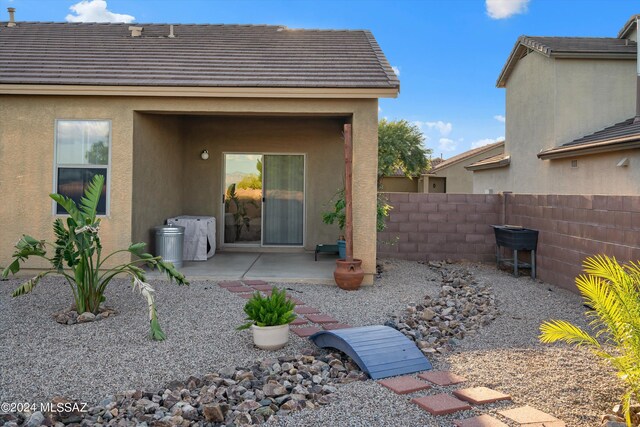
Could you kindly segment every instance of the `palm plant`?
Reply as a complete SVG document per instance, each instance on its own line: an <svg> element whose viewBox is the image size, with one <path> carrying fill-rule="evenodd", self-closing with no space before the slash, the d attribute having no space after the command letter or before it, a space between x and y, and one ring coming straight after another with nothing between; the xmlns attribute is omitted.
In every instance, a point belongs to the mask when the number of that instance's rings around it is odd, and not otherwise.
<svg viewBox="0 0 640 427"><path fill-rule="evenodd" d="M632 400L640 400L640 263L619 264L616 259L598 255L586 259L583 264L586 275L580 275L576 280L576 284L586 303L591 309L585 313L590 319L590 323L596 334L592 335L582 329L566 321L556 320L544 322L541 326L540 340L545 343L561 341L578 346L586 346L591 348L595 354L605 359L615 368L620 379L624 382L627 391L623 397L623 407L627 425L631 427L631 417L630 408Z"/></svg>
<svg viewBox="0 0 640 427"><path fill-rule="evenodd" d="M31 257L39 257L49 262L52 266L19 286L11 295L15 297L29 293L35 288L43 277L52 274L61 275L71 288L78 314L86 312L98 314L101 304L105 299L104 293L111 280L119 275L131 276L133 289L139 291L147 300L149 312L151 339L163 341L166 337L158 322L153 288L146 282L145 271L138 265L143 264L167 274L170 280L175 280L179 285L188 284L184 276L176 270L172 263L164 262L160 257L144 252L145 243L136 243L103 257L99 234L100 220L97 216L96 211L104 184L104 176L96 175L88 186L78 206L71 198L58 194L50 194L51 198L66 210L69 215L65 223L59 218L54 221L53 228L56 239L54 244L24 234L16 245L12 263L3 270L2 278L20 271L21 265ZM135 255L138 259L109 268L104 264L115 255L126 252ZM53 248L53 256L48 255L47 247Z"/></svg>
<svg viewBox="0 0 640 427"><path fill-rule="evenodd" d="M239 330L247 329L254 325L262 327L286 325L295 320L296 316L294 312L295 304L287 298L285 289L279 290L274 286L270 295L264 298L259 292L255 292L253 296L249 299L244 308L244 312L246 313L248 322L236 328Z"/></svg>

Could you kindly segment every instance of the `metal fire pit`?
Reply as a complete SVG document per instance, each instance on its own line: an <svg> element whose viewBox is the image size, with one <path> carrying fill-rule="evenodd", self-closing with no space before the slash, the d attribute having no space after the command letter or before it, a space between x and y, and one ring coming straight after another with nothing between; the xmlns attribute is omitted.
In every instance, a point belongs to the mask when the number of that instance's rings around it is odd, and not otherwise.
<svg viewBox="0 0 640 427"><path fill-rule="evenodd" d="M536 276L536 254L538 235L538 230L529 229L517 226L499 225L492 225L495 233L497 249L496 252L498 269L501 263L505 265L512 266L514 270L513 275L518 276L519 267L531 269L531 276L534 280ZM530 263L519 261L518 256L518 251L530 251ZM507 248L513 251L513 258L503 258L501 255L501 247Z"/></svg>

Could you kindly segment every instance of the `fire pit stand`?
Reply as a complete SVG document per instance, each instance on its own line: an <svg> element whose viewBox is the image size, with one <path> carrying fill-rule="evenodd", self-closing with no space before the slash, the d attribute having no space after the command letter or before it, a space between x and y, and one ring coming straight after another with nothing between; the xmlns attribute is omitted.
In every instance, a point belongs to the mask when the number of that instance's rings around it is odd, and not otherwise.
<svg viewBox="0 0 640 427"><path fill-rule="evenodd" d="M492 225L495 231L497 250L496 249L497 265L498 269L501 263L509 266L513 266L513 272L514 276L518 276L518 271L519 267L531 269L531 276L534 280L536 276L536 254L538 235L538 230L529 229L517 226L499 225ZM518 251L530 251L530 263L519 261L518 256ZM513 250L513 258L503 258L501 255L501 246Z"/></svg>

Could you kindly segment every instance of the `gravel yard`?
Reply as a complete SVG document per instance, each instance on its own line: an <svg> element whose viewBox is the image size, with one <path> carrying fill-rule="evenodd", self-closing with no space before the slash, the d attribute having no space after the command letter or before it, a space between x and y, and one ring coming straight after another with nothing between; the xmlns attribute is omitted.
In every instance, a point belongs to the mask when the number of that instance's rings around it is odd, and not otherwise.
<svg viewBox="0 0 640 427"><path fill-rule="evenodd" d="M224 368L248 366L257 359L297 354L312 347L307 341L292 334L289 345L280 351L265 352L254 349L249 331L237 332L234 327L242 323L244 300L210 282L194 282L188 287L180 288L167 282L155 282L159 319L168 339L160 343L149 341L146 304L142 297L132 293L128 281L114 281L107 292L107 304L119 310L116 316L101 321L71 326L60 325L51 318L52 313L68 307L71 301L70 289L57 279L47 279L30 295L12 299L9 294L20 282L14 279L0 284L0 402L43 402L57 395L94 403L117 392L134 389L158 389L170 381L204 374ZM543 346L537 343L538 325L545 319L562 318L584 326L583 309L578 295L524 277L517 279L490 266L464 264L479 282L492 287L500 313L497 319L474 335L465 337L452 353L431 358L436 368L447 368L468 378L468 386L486 386L511 394L516 404L529 404L566 421L568 426L593 426L599 424L599 419L616 401L621 392L612 372L586 351L560 346ZM422 264L405 261L385 261L386 270L375 286L348 293L333 286L309 284L285 284L291 294L343 322L356 326L381 324L405 310L408 304L421 302L425 295L436 296L441 288L439 271ZM472 411L445 417L432 417L408 401L412 395L399 396L372 381L358 382L339 386L335 402L315 410L305 410L283 417L273 417L267 425L294 426L372 426L449 426L452 420L472 415ZM514 405L506 402L480 407L487 413ZM453 270L462 266L449 265Z"/></svg>

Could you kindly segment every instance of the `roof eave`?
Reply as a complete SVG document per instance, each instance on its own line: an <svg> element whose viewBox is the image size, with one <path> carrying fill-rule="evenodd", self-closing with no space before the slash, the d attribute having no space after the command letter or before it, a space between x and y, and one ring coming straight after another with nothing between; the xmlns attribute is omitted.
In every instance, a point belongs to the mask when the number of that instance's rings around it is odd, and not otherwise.
<svg viewBox="0 0 640 427"><path fill-rule="evenodd" d="M495 169L510 166L510 156L507 156L504 158L494 162L477 165L469 165L464 168L471 171L487 170L490 169Z"/></svg>
<svg viewBox="0 0 640 427"><path fill-rule="evenodd" d="M637 20L640 15L632 15L624 25L619 32L617 37L621 39L626 38L629 34L635 27Z"/></svg>
<svg viewBox="0 0 640 427"><path fill-rule="evenodd" d="M575 146L559 147L543 151L537 154L537 157L542 160L551 160L588 155L626 150L640 148L640 134L631 138L603 141L585 144L576 144Z"/></svg>
<svg viewBox="0 0 640 427"><path fill-rule="evenodd" d="M483 149L473 153L465 157L462 157L453 161L449 163L446 163L447 161L442 162L432 168L432 172L436 173L442 170L446 169L451 166L475 156L480 155L495 148L502 146L504 147L505 141L499 141L495 143L487 144Z"/></svg>
<svg viewBox="0 0 640 427"><path fill-rule="evenodd" d="M397 98L399 87L377 88L333 88L311 87L226 87L164 86L130 86L82 85L29 84L0 84L0 95L58 95L65 96L69 95L92 96L141 96L164 97L243 97L286 98Z"/></svg>

